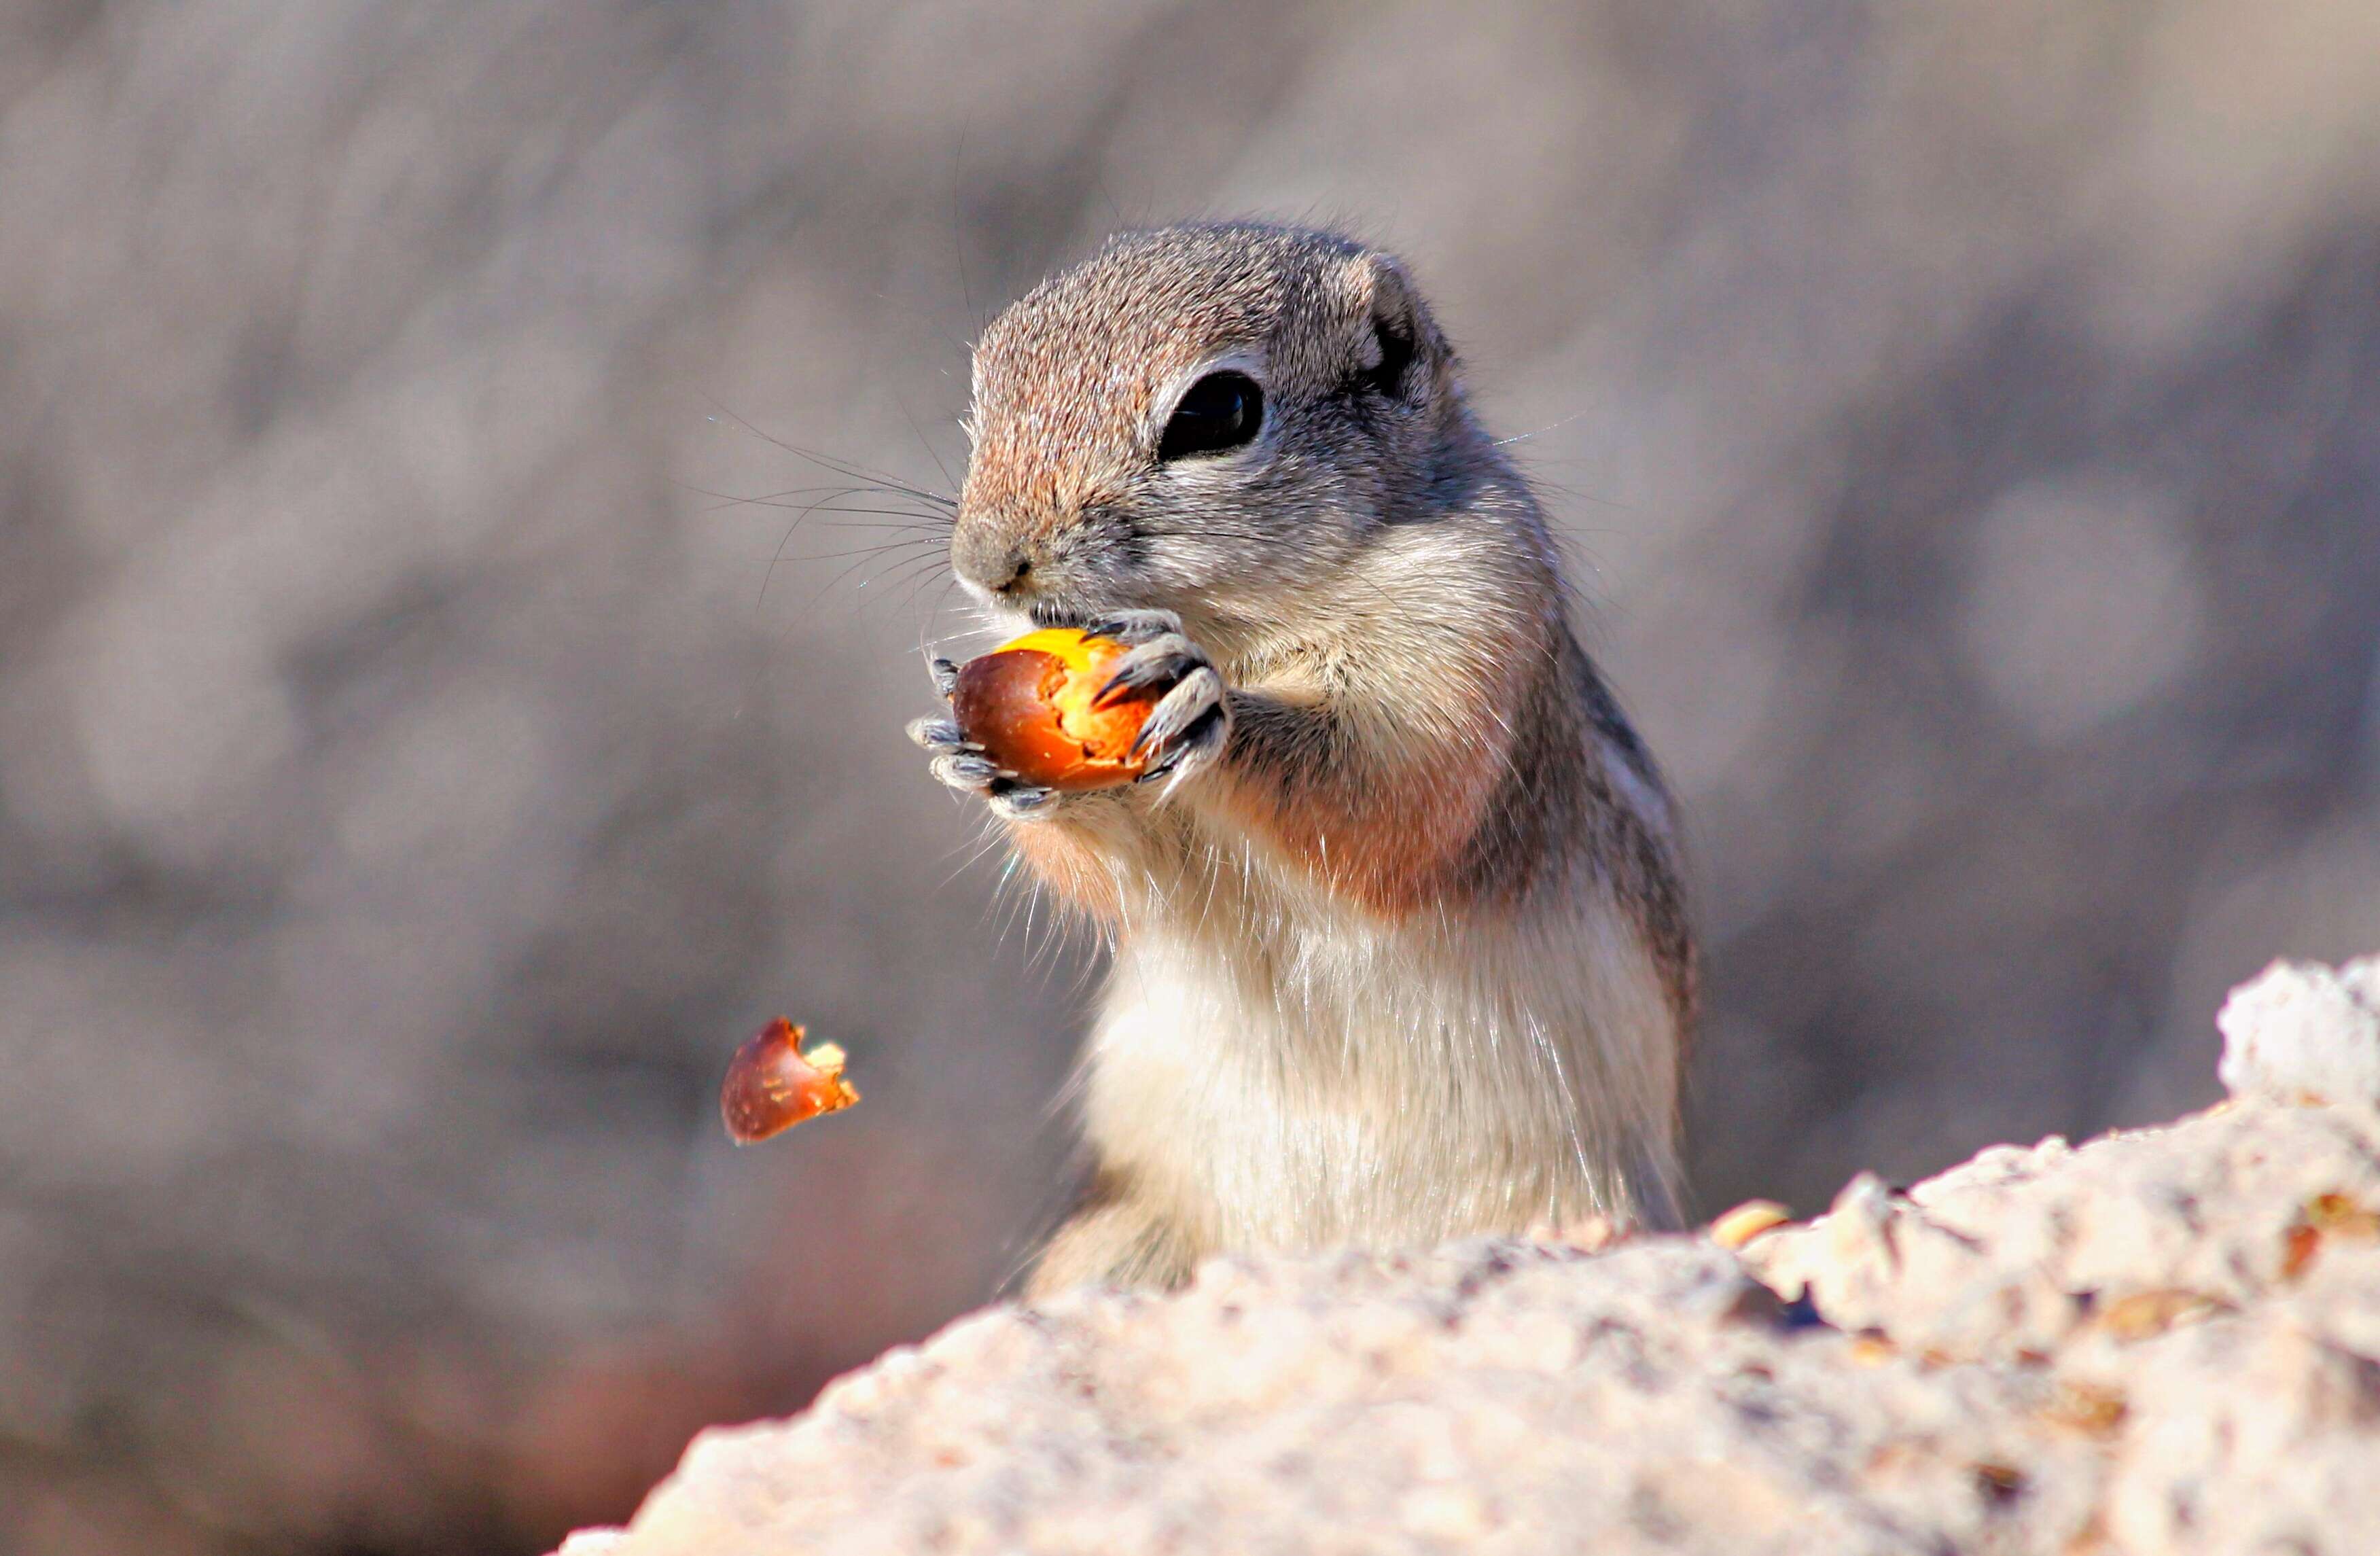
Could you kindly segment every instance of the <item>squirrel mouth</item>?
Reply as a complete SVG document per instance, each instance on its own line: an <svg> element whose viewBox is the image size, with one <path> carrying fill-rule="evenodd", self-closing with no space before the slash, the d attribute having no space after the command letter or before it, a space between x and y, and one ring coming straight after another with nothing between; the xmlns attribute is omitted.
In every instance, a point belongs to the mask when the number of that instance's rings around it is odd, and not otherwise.
<svg viewBox="0 0 2380 1556"><path fill-rule="evenodd" d="M1094 614L1053 601L1036 601L1026 613L1036 628L1079 628L1087 625Z"/></svg>

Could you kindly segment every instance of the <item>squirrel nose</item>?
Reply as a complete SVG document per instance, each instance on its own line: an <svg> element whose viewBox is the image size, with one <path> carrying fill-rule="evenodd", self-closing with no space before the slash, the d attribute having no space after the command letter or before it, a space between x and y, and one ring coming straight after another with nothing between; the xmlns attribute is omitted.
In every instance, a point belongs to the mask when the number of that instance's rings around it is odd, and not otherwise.
<svg viewBox="0 0 2380 1556"><path fill-rule="evenodd" d="M995 536L963 532L954 538L953 547L953 567L962 581L993 595L1011 595L1023 586L1032 571L1032 559L1022 545Z"/></svg>

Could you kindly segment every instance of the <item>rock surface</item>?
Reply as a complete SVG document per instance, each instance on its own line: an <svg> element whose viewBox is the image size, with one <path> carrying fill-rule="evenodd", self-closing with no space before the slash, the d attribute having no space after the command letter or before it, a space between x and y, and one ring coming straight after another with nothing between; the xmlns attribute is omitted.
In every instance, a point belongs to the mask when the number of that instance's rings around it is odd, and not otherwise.
<svg viewBox="0 0 2380 1556"><path fill-rule="evenodd" d="M567 1556L696 1556L882 1550L1082 1552L1602 1551L2367 1552L2380 1548L2380 1112L2365 1102L2301 1102L2252 1093L2169 1126L1990 1151L1902 1195L1863 1174L1815 1222L1763 1233L1738 1254L1688 1236L1636 1239L1601 1252L1521 1241L1474 1241L1421 1253L1210 1262L1190 1291L1166 1298L1086 1290L1033 1309L989 1309L839 1381L796 1419L705 1433L626 1529L575 1536ZM2272 1019L2305 1024L2296 1001L2276 1001Z"/></svg>
<svg viewBox="0 0 2380 1556"><path fill-rule="evenodd" d="M2309 1097L2380 1105L2380 955L2354 961L2337 970L2317 965L2277 962L2257 979L2233 991L2216 1019L2226 1042L2218 1075L2233 1096L2258 1091L2295 1100Z"/></svg>

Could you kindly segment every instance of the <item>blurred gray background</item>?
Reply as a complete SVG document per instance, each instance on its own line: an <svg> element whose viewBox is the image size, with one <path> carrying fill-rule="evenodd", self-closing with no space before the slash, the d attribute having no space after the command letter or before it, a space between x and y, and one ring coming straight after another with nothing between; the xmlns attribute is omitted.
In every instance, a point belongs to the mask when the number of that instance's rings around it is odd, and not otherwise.
<svg viewBox="0 0 2380 1556"><path fill-rule="evenodd" d="M915 520L792 507L833 475L785 444L946 490L964 454L965 344L1000 304L1120 226L1208 213L1343 221L1408 254L1563 524L1595 643L1685 797L1712 982L1692 1115L1702 1209L1763 1192L1814 1210L1858 1166L1912 1178L1993 1141L2158 1119L2210 1100L2218 997L2276 954L2337 958L2380 947L2380 9L2362 2L1413 6L1060 1L804 6L772 0L7 0L0 6L0 1551L533 1552L571 1524L622 1516L700 1424L795 1407L822 1379L984 1298L1061 1191L1066 1137L1050 1112L1082 1015L1087 958L1001 896L973 816L929 782L899 729L928 704L918 648L968 629ZM752 1152L725 1143L714 1088L734 1044L781 1010L851 1048L866 1105Z"/></svg>

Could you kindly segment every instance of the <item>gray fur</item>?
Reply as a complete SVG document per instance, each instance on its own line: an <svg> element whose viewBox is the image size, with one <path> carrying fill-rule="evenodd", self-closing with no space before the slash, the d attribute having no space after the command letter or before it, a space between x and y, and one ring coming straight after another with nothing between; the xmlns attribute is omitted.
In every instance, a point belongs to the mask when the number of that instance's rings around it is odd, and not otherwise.
<svg viewBox="0 0 2380 1556"><path fill-rule="evenodd" d="M1216 1250L1415 1241L1606 1214L1625 1222L1674 1203L1677 1071L1694 1008L1694 954L1660 780L1568 626L1553 546L1535 498L1467 408L1457 359L1397 261L1338 235L1232 224L1129 234L1031 292L995 321L977 348L972 456L952 544L957 575L1009 625L1109 622L1135 647L1131 679L1171 687L1148 731L1163 782L1118 791L1022 796L932 720L914 727L942 781L990 799L1034 870L1111 934L1116 962L1086 1058L1086 1129L1098 1163L1093 1196L1046 1254L1036 1289L1086 1278L1170 1284ZM1175 402L1202 374L1228 369L1255 378L1266 399L1261 432L1246 448L1160 462L1158 444Z"/></svg>

